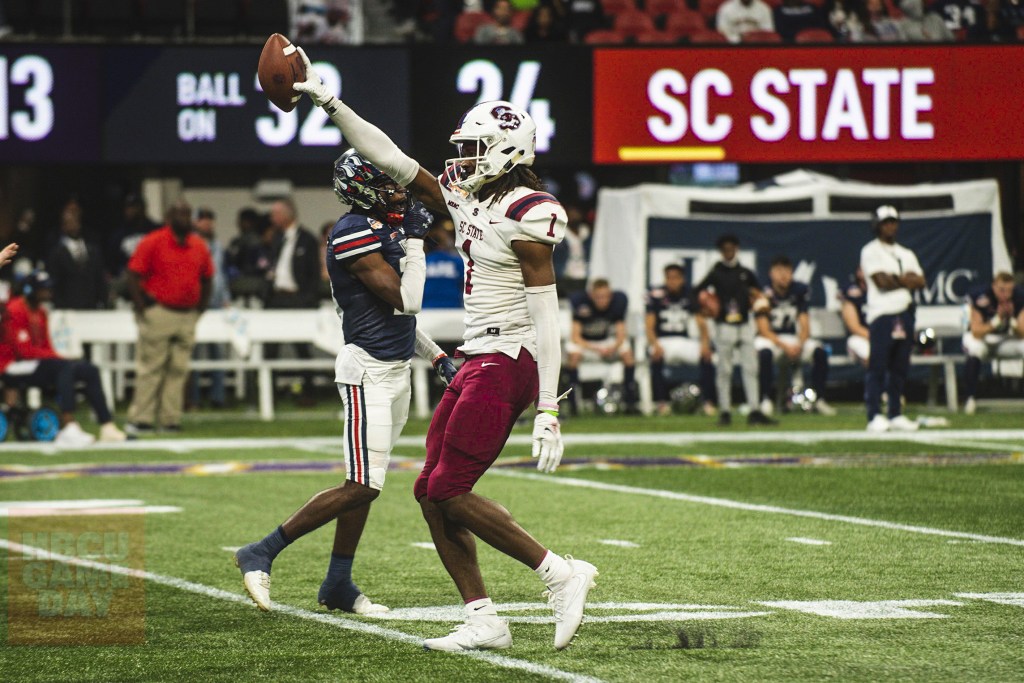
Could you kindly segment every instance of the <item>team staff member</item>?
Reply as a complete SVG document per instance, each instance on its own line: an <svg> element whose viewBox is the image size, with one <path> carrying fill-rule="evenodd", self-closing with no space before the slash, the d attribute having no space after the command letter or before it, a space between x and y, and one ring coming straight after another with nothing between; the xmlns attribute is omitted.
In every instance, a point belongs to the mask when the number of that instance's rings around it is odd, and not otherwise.
<svg viewBox="0 0 1024 683"><path fill-rule="evenodd" d="M716 377L719 407L719 425L726 426L731 425L731 390L734 354L739 353L744 389L749 410L748 424L755 425L776 423L758 409L759 387L751 312L767 310L767 304L760 290L756 274L739 263L739 239L733 235L722 235L716 243L722 257L696 288L695 294L712 289L720 302L716 319L714 343L718 356ZM708 343L705 333L706 327L701 327L702 344Z"/></svg>
<svg viewBox="0 0 1024 683"><path fill-rule="evenodd" d="M0 356L0 370L6 386L55 388L61 413L60 420L62 426L55 439L56 445L70 447L89 446L96 438L84 431L74 417L76 399L75 382L84 382L86 397L100 426L100 441L111 442L124 441L127 437L115 424L107 403L96 366L87 361L61 358L53 347L49 331L47 311L43 304L53 300L53 283L45 271L35 271L29 275L23 285L22 295L11 300L7 306L0 343L6 349Z"/></svg>
<svg viewBox="0 0 1024 683"><path fill-rule="evenodd" d="M127 265L129 291L132 299L139 333L135 395L129 411L129 430L138 433L152 432L158 420L165 430L179 431L183 408L184 388L195 338L195 327L200 315L208 306L214 269L209 250L203 239L193 232L191 207L183 200L178 200L167 212L168 224L144 236Z"/></svg>
<svg viewBox="0 0 1024 683"><path fill-rule="evenodd" d="M867 284L867 316L871 350L865 382L865 397L869 431L914 431L919 425L902 415L902 396L909 368L915 322L915 309L912 292L926 286L923 271L914 252L896 242L900 219L897 209L889 204L877 208L872 219L877 238L862 248L860 262ZM883 384L887 384L888 400L888 418L880 412Z"/></svg>
<svg viewBox="0 0 1024 683"><path fill-rule="evenodd" d="M970 329L963 335L963 346L968 356L965 373L965 413L971 415L976 412L975 395L982 362L990 357L1001 358L1024 358L1024 288L1015 285L1013 277L1009 272L1001 272L996 274L991 284L975 289L969 293L970 311Z"/></svg>

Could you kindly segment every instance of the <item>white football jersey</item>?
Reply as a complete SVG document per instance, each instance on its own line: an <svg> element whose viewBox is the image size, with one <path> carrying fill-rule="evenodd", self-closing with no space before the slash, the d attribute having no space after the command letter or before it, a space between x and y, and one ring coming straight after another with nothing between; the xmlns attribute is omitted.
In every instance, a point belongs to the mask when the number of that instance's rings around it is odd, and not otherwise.
<svg viewBox="0 0 1024 683"><path fill-rule="evenodd" d="M498 352L517 358L523 346L536 358L536 330L527 308L525 286L518 258L512 248L513 241L523 240L555 245L563 240L567 221L565 210L554 196L524 187L517 188L497 201L482 201L446 182L443 175L438 181L455 227L455 242L464 262L465 343L458 348L468 355Z"/></svg>

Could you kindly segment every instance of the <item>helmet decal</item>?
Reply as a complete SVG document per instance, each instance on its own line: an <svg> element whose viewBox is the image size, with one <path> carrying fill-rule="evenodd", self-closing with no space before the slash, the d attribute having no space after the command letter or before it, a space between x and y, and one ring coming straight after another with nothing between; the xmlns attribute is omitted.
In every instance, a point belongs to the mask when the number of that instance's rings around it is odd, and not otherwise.
<svg viewBox="0 0 1024 683"><path fill-rule="evenodd" d="M521 120L518 114L509 107L502 105L494 107L491 111L491 115L498 120L498 127L504 129L518 129L521 124Z"/></svg>

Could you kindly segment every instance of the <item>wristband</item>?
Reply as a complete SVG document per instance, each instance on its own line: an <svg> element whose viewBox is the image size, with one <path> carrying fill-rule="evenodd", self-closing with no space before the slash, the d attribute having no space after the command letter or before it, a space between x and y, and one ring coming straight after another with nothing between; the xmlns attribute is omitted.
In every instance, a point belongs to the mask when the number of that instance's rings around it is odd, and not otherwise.
<svg viewBox="0 0 1024 683"><path fill-rule="evenodd" d="M537 412L545 413L557 418L559 416L558 405L557 403L552 403L538 402L537 407Z"/></svg>
<svg viewBox="0 0 1024 683"><path fill-rule="evenodd" d="M431 362L432 366L436 367L437 363L443 358L444 358L448 357L446 353L441 353L435 357Z"/></svg>

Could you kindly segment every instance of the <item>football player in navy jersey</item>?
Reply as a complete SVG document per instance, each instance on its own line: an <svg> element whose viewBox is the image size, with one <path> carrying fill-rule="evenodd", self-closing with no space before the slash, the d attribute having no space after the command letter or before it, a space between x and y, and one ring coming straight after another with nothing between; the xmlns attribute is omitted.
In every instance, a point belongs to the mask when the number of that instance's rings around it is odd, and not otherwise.
<svg viewBox="0 0 1024 683"><path fill-rule="evenodd" d="M828 372L828 356L820 341L810 338L809 298L811 293L807 284L793 281L793 265L788 257L779 255L773 258L769 272L770 284L763 290L771 308L757 316L758 332L754 345L758 352L761 395L761 411L771 416L774 406L774 371L776 362L781 360L796 368L802 363L811 363L811 389L815 392L814 409L821 414L834 415L836 411L823 398Z"/></svg>
<svg viewBox="0 0 1024 683"><path fill-rule="evenodd" d="M697 310L696 300L691 298L685 277L684 269L678 264L669 264L664 269L664 283L662 287L652 288L648 293L646 309L645 328L649 351L653 396L656 402L659 416L671 413L668 386L665 374L665 366L679 364L700 365L699 384L706 414L715 415L715 381L711 347L708 334L701 334L702 341L691 338L689 333L691 319L695 319L697 325L707 325L703 317L695 318L694 314Z"/></svg>
<svg viewBox="0 0 1024 683"><path fill-rule="evenodd" d="M848 354L863 365L867 366L870 350L870 334L867 322L866 308L867 304L867 287L862 270L859 266L845 288L840 292L840 298L842 302L841 315L844 324L849 335L846 342Z"/></svg>
<svg viewBox="0 0 1024 683"><path fill-rule="evenodd" d="M572 313L572 325L570 339L566 344L567 359L566 364L568 378L571 385L578 388L570 396L570 403L574 413L578 411L579 364L584 360L611 362L622 361L623 367L624 398L627 413L637 413L637 391L635 377L635 358L628 340L625 320L629 301L623 292L614 291L606 279L595 279L586 291L577 293L570 298Z"/></svg>
<svg viewBox="0 0 1024 683"><path fill-rule="evenodd" d="M982 362L990 358L1024 358L1024 287L1016 286L1012 275L1006 271L995 274L992 284L973 289L968 295L970 312L969 329L963 336L963 347L968 356L965 377L965 412L973 415L976 411L976 388Z"/></svg>
<svg viewBox="0 0 1024 683"><path fill-rule="evenodd" d="M346 474L344 483L320 492L262 540L238 549L234 561L241 570L246 590L260 609L269 611L271 563L288 544L331 521L337 522L329 568L318 594L319 605L364 615L385 611L389 608L372 603L357 587L351 577L352 561L372 503L382 490L391 452L406 422L410 399L410 358L415 354L430 361L447 387L457 373L453 362L423 333L417 330L415 315L421 308L425 272L423 240L433 218L420 204L410 204L408 191L351 149L334 162L334 190L340 202L353 206L329 232L326 259L332 294L342 322L345 343L336 360L335 378L344 408L344 447Z"/></svg>

